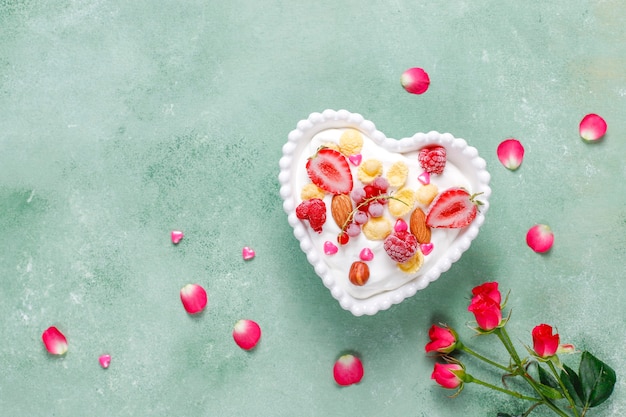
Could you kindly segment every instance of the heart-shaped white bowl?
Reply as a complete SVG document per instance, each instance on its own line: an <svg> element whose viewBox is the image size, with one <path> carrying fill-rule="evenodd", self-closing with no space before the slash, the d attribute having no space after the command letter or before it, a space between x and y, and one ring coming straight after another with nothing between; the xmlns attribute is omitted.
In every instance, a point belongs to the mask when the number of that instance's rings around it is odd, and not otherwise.
<svg viewBox="0 0 626 417"><path fill-rule="evenodd" d="M489 186L490 177L485 162L474 147L468 146L465 140L454 137L448 133L429 132L398 140L389 138L375 128L375 124L358 114L343 110L325 110L321 113L311 113L307 119L298 122L297 128L290 132L279 163L280 195L284 201L283 206L294 233L314 270L342 307L357 316L374 314L404 300L427 286L452 266L470 246L484 220L488 209L491 190ZM430 176L441 192L444 188L463 187L473 194L480 194L479 199L482 204L476 217L469 226L459 229L433 229L432 241L436 249L426 256L423 265L417 272L407 273L400 271L384 252L382 242L371 242L361 235L355 241L344 246L337 244L336 238L341 229L333 222L329 210L322 234L313 231L307 223L296 216L296 207L302 202L301 191L304 184L310 181L306 172L306 161L322 145L335 141L344 129L357 129L365 139L362 158L373 157L385 161L400 158L410 167L408 184L416 187L420 185L417 178L422 171L417 160L418 151L425 146L438 145L446 148L447 158L446 168L443 174ZM367 284L361 287L351 284L347 277L351 262L358 260L360 249L366 245L371 246L378 266L373 266L373 275L382 276L379 280L370 278ZM338 248L338 253L328 256L323 249L325 241L334 242ZM357 181L356 166L352 166L353 178ZM328 208L332 197L328 195L324 198Z"/></svg>

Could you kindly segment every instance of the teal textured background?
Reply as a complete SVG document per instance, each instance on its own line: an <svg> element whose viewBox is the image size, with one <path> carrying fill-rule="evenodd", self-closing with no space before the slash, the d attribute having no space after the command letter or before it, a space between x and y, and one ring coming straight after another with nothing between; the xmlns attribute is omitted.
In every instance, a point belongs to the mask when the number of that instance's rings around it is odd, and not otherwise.
<svg viewBox="0 0 626 417"><path fill-rule="evenodd" d="M498 411L522 413L525 404L470 384L455 400L429 380L434 360L423 355L430 323L443 321L457 328L462 337L496 358L505 359L494 339L472 337L467 306L472 286L497 279L514 312L508 330L522 351L534 326L544 322L556 326L564 341L589 350L615 368L619 376L613 397L593 415L626 416L624 266L626 259L626 10L621 0L494 1L250 1L80 1L5 0L0 2L0 310L0 408L5 416L413 416L418 417L495 416ZM339 307L301 253L282 209L277 178L282 145L299 120L328 107L360 113L390 137L401 138L420 131L444 131L466 139L486 159L492 175L491 207L481 233L462 259L436 282L401 304L371 317L354 317ZM332 364L345 351L356 351L364 360L365 376L360 384L341 389L332 380ZM253 352L243 352L231 341L232 325L243 317L255 319L263 328L263 340ZM193 281L209 290L209 307L199 318L186 315L177 296L180 288ZM525 231L535 223L549 223L556 235L555 246L546 256L533 253L525 244ZM507 137L516 137L526 146L526 159L514 173L500 166L494 150ZM586 144L578 136L579 119L591 111L603 115L610 128L602 143ZM422 96L409 95L399 84L401 72L417 65L430 73L432 87ZM40 340L43 329L56 324L68 337L70 348L64 358L49 357ZM500 378L464 356L470 371L496 383ZM176 247L168 240L171 229L183 229L186 238ZM110 369L100 369L97 359L102 352L113 355ZM240 257L243 245L256 249L257 258L246 262ZM531 415L548 416L546 408Z"/></svg>

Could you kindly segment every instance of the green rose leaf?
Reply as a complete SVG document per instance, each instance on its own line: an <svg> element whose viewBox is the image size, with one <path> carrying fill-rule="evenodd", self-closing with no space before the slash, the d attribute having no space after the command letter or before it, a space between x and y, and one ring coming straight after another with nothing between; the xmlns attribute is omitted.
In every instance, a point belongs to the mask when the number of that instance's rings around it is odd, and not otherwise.
<svg viewBox="0 0 626 417"><path fill-rule="evenodd" d="M580 383L582 388L582 396L584 399L584 407L588 408L597 406L607 400L612 393L616 382L616 375L614 370L585 350L582 354L579 370Z"/></svg>
<svg viewBox="0 0 626 417"><path fill-rule="evenodd" d="M558 389L559 385L557 381L550 373L540 366L537 366L539 378L541 384L554 388Z"/></svg>
<svg viewBox="0 0 626 417"><path fill-rule="evenodd" d="M567 365L563 364L563 370L561 371L560 378L568 392L576 404L581 407L583 406L583 402L581 398L583 398L583 391L579 376L577 375L575 371L568 367Z"/></svg>

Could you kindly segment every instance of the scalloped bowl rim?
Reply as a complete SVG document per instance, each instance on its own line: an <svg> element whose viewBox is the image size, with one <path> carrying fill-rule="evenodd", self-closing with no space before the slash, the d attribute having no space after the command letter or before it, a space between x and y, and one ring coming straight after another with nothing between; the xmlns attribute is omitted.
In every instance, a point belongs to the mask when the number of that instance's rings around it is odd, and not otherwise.
<svg viewBox="0 0 626 417"><path fill-rule="evenodd" d="M416 294L438 278L452 266L471 245L485 219L485 215L489 207L489 198L491 194L490 179L485 160L480 157L476 148L469 146L465 140L446 133L431 131L427 133L417 133L412 136L401 139L389 138L375 127L374 123L366 119L360 114L347 111L326 109L322 112L311 113L308 118L299 121L296 128L289 133L288 138L282 149L283 155L279 161L280 171L279 175L280 195L283 200L283 208L304 253L317 274L343 309L350 311L354 316L371 315L389 308ZM443 257L436 262L425 274L412 280L393 290L384 292L365 299L358 299L345 292L317 252L312 250L313 244L303 222L296 217L295 212L297 199L294 190L294 180L291 170L297 151L304 147L313 136L323 130L348 127L358 129L379 145L393 152L409 152L429 144L438 144L446 146L448 157L463 165L470 163L475 170L473 182L476 186L472 191L481 194L481 205L479 213L472 223L462 231Z"/></svg>

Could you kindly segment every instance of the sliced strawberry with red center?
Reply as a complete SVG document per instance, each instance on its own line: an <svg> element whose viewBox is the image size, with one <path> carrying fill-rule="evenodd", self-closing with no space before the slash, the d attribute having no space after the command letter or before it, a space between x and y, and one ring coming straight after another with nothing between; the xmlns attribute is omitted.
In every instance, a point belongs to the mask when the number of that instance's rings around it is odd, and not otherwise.
<svg viewBox="0 0 626 417"><path fill-rule="evenodd" d="M308 175L312 182L320 188L332 194L349 194L353 186L353 180L351 171L347 160L344 155L337 151L329 148L320 148L318 152L307 161L306 167Z"/></svg>
<svg viewBox="0 0 626 417"><path fill-rule="evenodd" d="M440 193L431 204L426 217L426 225L432 228L462 228L468 226L474 219L478 212L478 207L481 203L475 199L475 195L471 195L468 191L462 188L450 188Z"/></svg>

